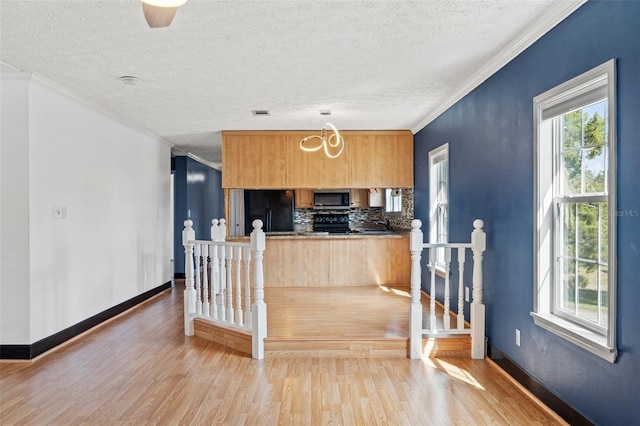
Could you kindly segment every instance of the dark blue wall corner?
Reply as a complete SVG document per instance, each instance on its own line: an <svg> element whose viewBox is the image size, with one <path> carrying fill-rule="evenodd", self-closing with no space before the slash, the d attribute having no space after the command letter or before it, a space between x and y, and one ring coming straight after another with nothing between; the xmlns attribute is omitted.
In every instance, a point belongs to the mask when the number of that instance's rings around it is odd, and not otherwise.
<svg viewBox="0 0 640 426"><path fill-rule="evenodd" d="M182 233L185 219L193 220L193 226L197 239L210 239L211 220L224 217L224 194L221 185L221 172L188 157L187 156L175 157L174 184L174 273L184 274L184 249L182 245Z"/></svg>
<svg viewBox="0 0 640 426"><path fill-rule="evenodd" d="M612 364L534 325L529 313L533 308L533 97L612 58L617 58L617 74L618 212L640 211L640 81L640 1L589 1L528 49L439 117L415 135L415 216L423 221L423 228L428 230L428 151L449 142L450 180L450 241L467 241L475 218L484 219L487 236L487 251L484 258L485 301L487 308L487 335L490 343L555 394L596 424L636 424L640 418L640 329L637 325L637 312L640 302L640 216L631 214L619 215L617 236L618 310L617 333L619 357L616 363ZM515 328L521 329L522 347L515 346Z"/></svg>

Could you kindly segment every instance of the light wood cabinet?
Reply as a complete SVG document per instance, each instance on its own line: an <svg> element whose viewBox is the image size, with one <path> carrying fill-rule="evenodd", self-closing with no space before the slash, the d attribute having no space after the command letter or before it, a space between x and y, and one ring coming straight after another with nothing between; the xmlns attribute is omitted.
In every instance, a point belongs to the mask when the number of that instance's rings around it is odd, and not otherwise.
<svg viewBox="0 0 640 426"><path fill-rule="evenodd" d="M413 187L413 136L410 131L340 131L346 143L342 155L335 159L329 158L320 150L316 152L305 152L300 149L300 142L303 137L319 133L319 131L224 131L222 145L222 188L273 189L291 188L296 189L319 188L366 188Z"/></svg>
<svg viewBox="0 0 640 426"><path fill-rule="evenodd" d="M294 287L317 286L319 282L322 287L328 285L330 279L328 263L330 246L328 240L316 239L267 239L267 248L264 252L263 266L264 270L264 287Z"/></svg>
<svg viewBox="0 0 640 426"><path fill-rule="evenodd" d="M313 189L295 189L295 208L313 208L314 206Z"/></svg>
<svg viewBox="0 0 640 426"><path fill-rule="evenodd" d="M350 159L348 143L346 143L342 154L337 158L333 159L326 156L323 150L312 152L307 152L300 149L300 142L304 137L316 134L319 136L320 132L309 131L307 132L291 132L286 135L287 140L288 154L287 172L288 176L288 186L294 188L348 188L350 185Z"/></svg>
<svg viewBox="0 0 640 426"><path fill-rule="evenodd" d="M368 189L355 188L350 190L350 207L368 207Z"/></svg>
<svg viewBox="0 0 640 426"><path fill-rule="evenodd" d="M351 165L351 178L350 187L357 188L365 188L413 187L413 135L408 131L382 132L344 132L345 139L349 141Z"/></svg>
<svg viewBox="0 0 640 426"><path fill-rule="evenodd" d="M288 188L287 181L287 140L281 137L280 132L223 132L222 155L222 188L241 188L253 189L257 188L272 189Z"/></svg>
<svg viewBox="0 0 640 426"><path fill-rule="evenodd" d="M265 287L302 287L399 285L410 286L411 263L409 245L409 235L389 237L360 237L334 238L330 237L312 238L267 238L267 248L264 253L264 279Z"/></svg>
<svg viewBox="0 0 640 426"><path fill-rule="evenodd" d="M336 239L331 241L331 246L329 263L331 284L333 286L397 285L406 285L410 284L411 263L408 236L399 238L370 238L348 239Z"/></svg>

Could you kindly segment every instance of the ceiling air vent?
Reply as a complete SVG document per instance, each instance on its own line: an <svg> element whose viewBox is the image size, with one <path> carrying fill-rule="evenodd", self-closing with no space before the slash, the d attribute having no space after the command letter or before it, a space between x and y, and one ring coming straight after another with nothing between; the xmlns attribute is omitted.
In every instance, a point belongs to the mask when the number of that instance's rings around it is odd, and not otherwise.
<svg viewBox="0 0 640 426"><path fill-rule="evenodd" d="M252 114L255 116L269 116L270 114L271 113L267 110L252 110Z"/></svg>

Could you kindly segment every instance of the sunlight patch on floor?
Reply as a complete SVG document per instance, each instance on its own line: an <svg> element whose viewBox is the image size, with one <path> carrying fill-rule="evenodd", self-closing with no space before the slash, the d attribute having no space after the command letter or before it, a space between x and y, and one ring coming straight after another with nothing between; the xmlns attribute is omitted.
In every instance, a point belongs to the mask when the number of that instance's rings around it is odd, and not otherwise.
<svg viewBox="0 0 640 426"><path fill-rule="evenodd" d="M430 357L436 343L435 339L429 339L424 346L422 356L423 363L439 370L442 370L447 373L450 377L468 384L480 390L485 390L485 388L475 379L473 375L466 370L443 360L443 359Z"/></svg>
<svg viewBox="0 0 640 426"><path fill-rule="evenodd" d="M387 292L388 293L392 293L403 297L407 297L409 298L412 296L406 291L397 289L389 287L385 285L379 285L379 288L383 291Z"/></svg>

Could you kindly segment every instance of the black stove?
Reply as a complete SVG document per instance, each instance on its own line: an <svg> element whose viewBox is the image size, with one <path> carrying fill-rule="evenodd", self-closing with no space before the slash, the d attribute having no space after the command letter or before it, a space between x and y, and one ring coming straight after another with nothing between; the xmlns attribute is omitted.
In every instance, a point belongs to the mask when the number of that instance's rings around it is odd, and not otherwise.
<svg viewBox="0 0 640 426"><path fill-rule="evenodd" d="M314 232L344 233L348 233L350 231L349 222L349 217L348 213L317 213L314 215L313 228Z"/></svg>

